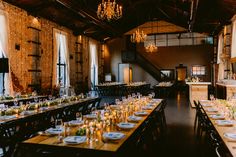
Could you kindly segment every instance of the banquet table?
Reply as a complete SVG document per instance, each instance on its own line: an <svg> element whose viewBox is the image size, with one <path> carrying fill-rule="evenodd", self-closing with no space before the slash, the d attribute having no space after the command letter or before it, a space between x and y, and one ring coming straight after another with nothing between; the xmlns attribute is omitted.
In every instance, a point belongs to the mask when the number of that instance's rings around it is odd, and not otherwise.
<svg viewBox="0 0 236 157"><path fill-rule="evenodd" d="M48 107L48 109L42 110L38 109L36 110L31 114L27 114L23 115L19 114L14 116L13 118L5 119L1 118L1 115L0 118L0 126L6 124L4 123L15 122L15 123L22 122L26 122L36 116L45 115L46 113L54 111L55 113L58 109L59 110L63 109L67 107L71 107L81 105L83 105L83 103L88 103L93 101L97 101L96 100L101 98L97 97L92 97L90 98L80 99L72 102L66 103L62 103L59 105Z"/></svg>
<svg viewBox="0 0 236 157"><path fill-rule="evenodd" d="M128 130L117 127L117 125L111 125L102 130L97 132L96 140L94 139L91 141L86 139L86 142L79 144L67 144L63 142L58 141L58 137L54 136L38 135L34 137L27 140L20 144L20 150L23 151L24 156L30 156L30 154L34 154L39 150L45 150L49 152L63 152L69 156L76 156L77 153L83 156L89 156L93 155L100 156L123 156L119 154L121 154L124 152L129 152L127 145L134 145L132 139L139 135L140 130L144 127L150 116L160 107L162 103L162 99L155 99L152 109L145 110L147 113L147 115L140 116L141 120L132 124L136 125L133 128ZM119 132L124 134L124 137L122 139L114 141L106 140L104 139L102 134L106 132ZM78 126L76 127L70 127L69 135L75 135L76 130L78 130ZM65 138L68 134L63 133L63 138Z"/></svg>
<svg viewBox="0 0 236 157"><path fill-rule="evenodd" d="M217 124L216 122L217 120L212 118L212 115L222 114L222 112L218 110L210 100L201 100L199 101L203 108L205 112L209 118L212 124L220 137L222 141L225 145L229 152L232 156L236 157L236 140L231 140L225 137L224 133L236 133L236 129L235 125L236 125L236 121L234 119L233 122L234 124L229 126L227 124L226 126ZM230 119L226 117L225 120Z"/></svg>
<svg viewBox="0 0 236 157"><path fill-rule="evenodd" d="M34 96L26 97L22 97L14 99L15 98L11 99L0 100L0 104L3 104L11 106L13 105L14 101L26 103L27 101L31 101L35 99L35 98L40 99L44 99L49 97L47 96L40 95L38 96Z"/></svg>

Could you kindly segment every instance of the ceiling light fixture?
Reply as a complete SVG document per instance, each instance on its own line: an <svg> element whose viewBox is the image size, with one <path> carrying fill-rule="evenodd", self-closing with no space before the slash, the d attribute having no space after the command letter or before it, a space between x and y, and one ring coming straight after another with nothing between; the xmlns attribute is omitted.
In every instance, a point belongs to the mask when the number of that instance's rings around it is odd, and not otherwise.
<svg viewBox="0 0 236 157"><path fill-rule="evenodd" d="M154 35L154 42L150 42L146 45L148 46L145 46L145 48L146 52L153 53L153 52L157 52L158 51L158 47L156 45L156 35ZM152 20L152 27L151 25L152 31L152 35L153 33L153 23L154 23Z"/></svg>
<svg viewBox="0 0 236 157"><path fill-rule="evenodd" d="M118 6L120 5L116 4L116 1L114 0L112 3L111 0L102 0L102 4L101 2L98 6L97 13L97 15L99 19L103 20L107 19L109 21L113 19L117 20L118 19L122 17L122 6Z"/></svg>
<svg viewBox="0 0 236 157"><path fill-rule="evenodd" d="M131 38L131 42L136 43L144 42L146 40L147 34L144 33L142 29L142 31L139 30L139 28L132 34L130 40Z"/></svg>

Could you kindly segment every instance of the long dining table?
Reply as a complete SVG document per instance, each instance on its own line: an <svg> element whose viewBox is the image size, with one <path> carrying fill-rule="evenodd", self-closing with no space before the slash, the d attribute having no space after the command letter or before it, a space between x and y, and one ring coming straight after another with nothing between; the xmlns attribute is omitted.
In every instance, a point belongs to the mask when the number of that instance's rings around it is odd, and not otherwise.
<svg viewBox="0 0 236 157"><path fill-rule="evenodd" d="M58 154L62 156L66 155L71 157L74 156L95 156L93 155L100 156L123 156L124 152L129 153L133 152L128 146L134 146L135 144L133 140L138 136L140 136L140 132L146 124L148 120L155 112L161 105L163 101L162 99L152 99L147 101L143 104L137 100L131 103L134 106L139 103L139 107L134 107L132 111L126 113L124 118L119 122L123 121L128 122L133 124L135 126L132 128L126 129L118 127L118 122L118 121L111 123L102 129L98 129L96 133L96 137L91 140L86 136L86 141L78 144L69 144L59 140L57 134L56 136L52 136L45 134L38 135L25 141L20 144L19 148L20 152L18 156L25 156L23 157L31 156L32 154L40 156L45 156L45 154L49 156L54 156L52 155ZM113 132L119 132L125 136L118 140L111 140L105 139L103 135L106 133L110 133ZM64 132L63 138L70 136L75 136L76 131L82 126L69 126L68 124L67 128L69 128L69 132ZM130 115L134 115L137 114L136 117L139 117L139 121L135 121L130 122L128 119ZM116 106L110 106L112 111L116 110ZM88 122L88 119L84 119L84 121Z"/></svg>
<svg viewBox="0 0 236 157"><path fill-rule="evenodd" d="M71 98L51 100L45 103L53 104L46 107L44 106L38 107L33 110L27 110L19 112L14 112L13 115L1 115L1 112L5 112L9 110L19 110L19 108L15 106L8 108L4 111L0 110L0 147L3 151L4 155L10 152L11 154L14 150L16 145L21 142L37 134L37 132L49 127L55 122L55 119L59 117L63 119L71 119L75 116L76 112L82 112L90 108L87 107L95 105L100 102L101 98L97 97L79 98L74 99L75 97ZM30 104L34 106L38 106L40 104ZM46 102L42 102L43 104Z"/></svg>
<svg viewBox="0 0 236 157"><path fill-rule="evenodd" d="M231 155L235 157L236 157L236 138L235 139L231 139L226 136L226 134L234 134L232 135L236 137L236 124L235 118L231 115L231 109L230 109L236 102L231 102L224 100L216 100L212 101L208 100L199 100L200 105L201 105L212 124L215 130L218 134L225 146L228 150L230 154Z"/></svg>

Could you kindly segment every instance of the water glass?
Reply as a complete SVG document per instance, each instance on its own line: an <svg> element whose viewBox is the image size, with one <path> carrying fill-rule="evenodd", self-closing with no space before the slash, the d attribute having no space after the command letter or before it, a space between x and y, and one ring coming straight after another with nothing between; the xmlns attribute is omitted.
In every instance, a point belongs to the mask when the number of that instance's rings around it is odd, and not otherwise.
<svg viewBox="0 0 236 157"><path fill-rule="evenodd" d="M18 106L18 102L16 98L14 101L14 106Z"/></svg>
<svg viewBox="0 0 236 157"><path fill-rule="evenodd" d="M82 113L81 112L77 112L76 115L76 120L78 121L82 121Z"/></svg>
<svg viewBox="0 0 236 157"><path fill-rule="evenodd" d="M215 99L213 94L210 94L210 100L213 101Z"/></svg>

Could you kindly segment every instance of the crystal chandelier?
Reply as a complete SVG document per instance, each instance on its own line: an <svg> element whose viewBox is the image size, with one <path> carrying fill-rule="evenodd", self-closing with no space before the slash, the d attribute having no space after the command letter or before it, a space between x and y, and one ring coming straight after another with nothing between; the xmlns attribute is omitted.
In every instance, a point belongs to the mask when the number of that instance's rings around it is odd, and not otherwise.
<svg viewBox="0 0 236 157"><path fill-rule="evenodd" d="M144 32L139 30L139 27L131 36L131 42L136 43L144 42L145 41L147 36Z"/></svg>
<svg viewBox="0 0 236 157"><path fill-rule="evenodd" d="M102 4L101 2L98 6L97 13L98 18L103 20L107 19L109 21L113 19L117 20L118 19L122 17L122 6L118 6L120 5L116 4L116 1L115 0L112 2L109 0L105 1L107 0L102 0Z"/></svg>
<svg viewBox="0 0 236 157"><path fill-rule="evenodd" d="M158 51L158 47L156 45L156 35L154 35L154 43L152 42L148 43L145 47L146 52L153 53L153 52L157 52ZM153 21L152 23L152 35L153 33Z"/></svg>
<svg viewBox="0 0 236 157"><path fill-rule="evenodd" d="M146 52L153 53L153 52L157 52L158 48L155 44L151 43L149 43L145 48Z"/></svg>

